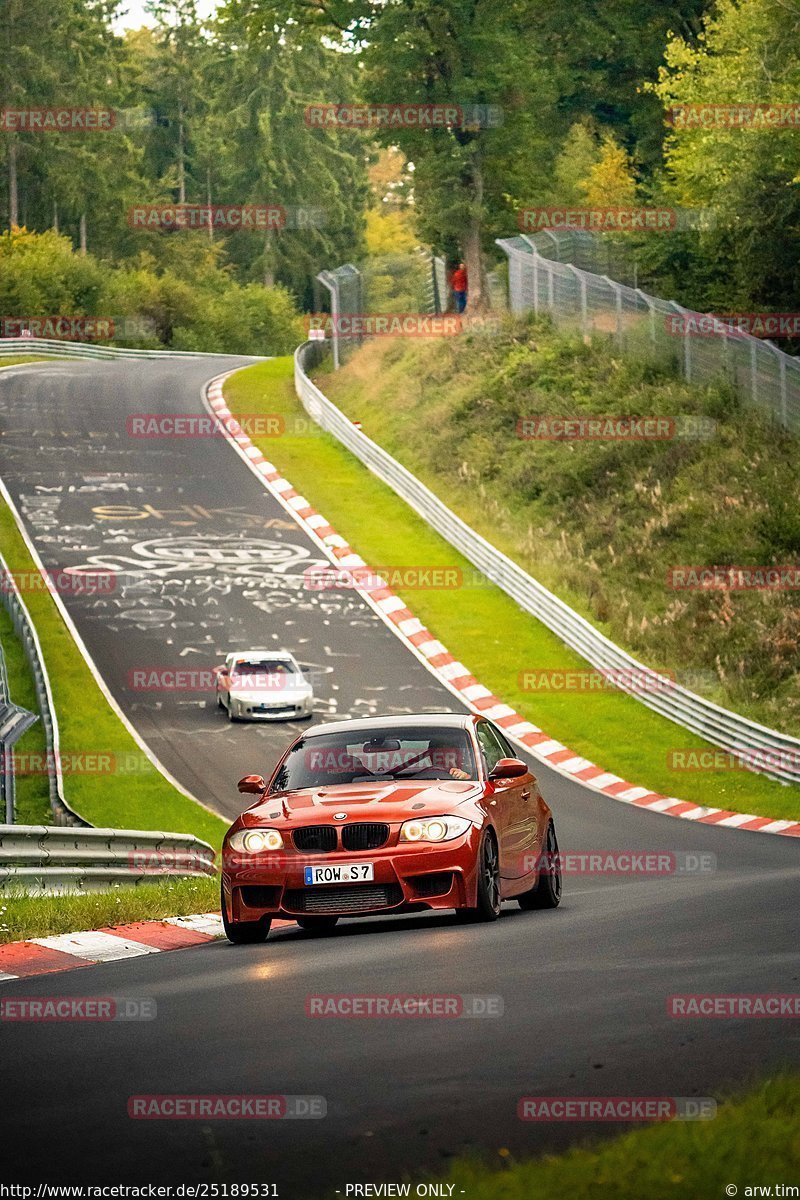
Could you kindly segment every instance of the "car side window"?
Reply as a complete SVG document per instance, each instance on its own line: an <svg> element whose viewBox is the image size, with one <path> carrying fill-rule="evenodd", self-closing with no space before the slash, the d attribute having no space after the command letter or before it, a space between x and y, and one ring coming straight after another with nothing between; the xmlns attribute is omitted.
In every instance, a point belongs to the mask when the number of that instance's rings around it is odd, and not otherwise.
<svg viewBox="0 0 800 1200"><path fill-rule="evenodd" d="M479 743L486 768L487 775L492 771L499 760L506 756L505 752L493 730L486 722L481 722L478 726L476 732L477 739Z"/></svg>
<svg viewBox="0 0 800 1200"><path fill-rule="evenodd" d="M503 756L513 758L518 757L517 753L512 747L501 731L493 727L492 731L499 742L503 751Z"/></svg>

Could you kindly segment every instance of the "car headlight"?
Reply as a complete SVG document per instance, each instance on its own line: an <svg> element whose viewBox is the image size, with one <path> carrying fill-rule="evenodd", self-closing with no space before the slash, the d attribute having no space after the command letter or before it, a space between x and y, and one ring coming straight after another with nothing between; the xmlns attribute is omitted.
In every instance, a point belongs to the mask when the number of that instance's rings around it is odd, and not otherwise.
<svg viewBox="0 0 800 1200"><path fill-rule="evenodd" d="M232 849L240 853L258 853L266 851L275 851L283 848L284 842L281 833L275 829L253 829L237 831L231 838L229 844Z"/></svg>
<svg viewBox="0 0 800 1200"><path fill-rule="evenodd" d="M400 830L399 841L404 842L440 842L450 840L462 835L470 828L471 822L463 816L448 815L422 819L414 819L404 822Z"/></svg>

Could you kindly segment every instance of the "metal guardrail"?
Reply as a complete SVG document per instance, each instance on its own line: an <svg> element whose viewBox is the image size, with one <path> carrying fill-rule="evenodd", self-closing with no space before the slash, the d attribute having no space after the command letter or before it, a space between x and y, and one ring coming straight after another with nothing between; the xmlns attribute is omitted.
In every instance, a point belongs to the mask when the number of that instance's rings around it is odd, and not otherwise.
<svg viewBox="0 0 800 1200"><path fill-rule="evenodd" d="M50 805L56 825L88 827L89 823L71 808L64 797L63 780L60 758L60 744L58 723L55 711L50 683L37 632L18 589L12 573L4 557L0 553L0 602L9 614L32 672L39 711L41 715L46 737L50 798Z"/></svg>
<svg viewBox="0 0 800 1200"><path fill-rule="evenodd" d="M8 822L13 823L15 819L15 764L13 756L13 746L35 722L39 720L39 716L14 703L11 697L4 648L0 643L0 755L3 759L0 763L0 815Z"/></svg>
<svg viewBox="0 0 800 1200"><path fill-rule="evenodd" d="M113 886L131 886L165 876L207 876L215 874L215 852L209 844L188 834L94 828L71 829L43 826L0 825L0 893L45 894L49 895L106 890Z"/></svg>
<svg viewBox="0 0 800 1200"><path fill-rule="evenodd" d="M295 351L295 389L308 415L349 450L480 571L525 610L554 632L561 640L625 691L654 711L712 743L740 756L744 765L785 783L800 783L800 740L762 726L697 695L634 659L597 630L585 619L472 529L399 462L358 429L315 385L306 373L324 352L324 342L306 342Z"/></svg>
<svg viewBox="0 0 800 1200"><path fill-rule="evenodd" d="M35 355L85 359L150 358L176 357L185 358L209 357L201 352L160 349L136 349L95 345L64 340L31 338L0 339L0 356ZM214 352L213 357L225 358L260 357L225 354Z"/></svg>

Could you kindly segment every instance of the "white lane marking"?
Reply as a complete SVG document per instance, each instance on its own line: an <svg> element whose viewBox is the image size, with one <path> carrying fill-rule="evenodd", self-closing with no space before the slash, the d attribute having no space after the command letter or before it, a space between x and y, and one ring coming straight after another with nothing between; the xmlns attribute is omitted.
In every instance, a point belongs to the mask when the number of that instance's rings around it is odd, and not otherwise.
<svg viewBox="0 0 800 1200"><path fill-rule="evenodd" d="M761 827L760 832L778 833L796 823L788 820L780 819L771 822L767 825Z"/></svg>
<svg viewBox="0 0 800 1200"><path fill-rule="evenodd" d="M741 814L737 813L733 815L716 822L717 825L732 827L737 827L745 823L758 819L755 815L749 814Z"/></svg>
<svg viewBox="0 0 800 1200"><path fill-rule="evenodd" d="M133 940L100 931L88 931L83 932L30 939L33 943L81 958L101 962L124 958L129 958L158 952L158 948L146 945Z"/></svg>
<svg viewBox="0 0 800 1200"><path fill-rule="evenodd" d="M590 766L595 766L591 761L579 756L565 761L560 764L561 768L568 773L573 774ZM641 791L642 794L647 794L648 789L632 789Z"/></svg>
<svg viewBox="0 0 800 1200"><path fill-rule="evenodd" d="M537 753L543 757L546 758L553 754L566 749L566 747L555 739L536 745Z"/></svg>
<svg viewBox="0 0 800 1200"><path fill-rule="evenodd" d="M3 972L0 972L0 982L3 981L12 980L20 977L15 975Z"/></svg>
<svg viewBox="0 0 800 1200"><path fill-rule="evenodd" d="M221 915L217 913L204 913L178 917L166 918L166 923L195 932L216 936L224 936L224 930Z"/></svg>
<svg viewBox="0 0 800 1200"><path fill-rule="evenodd" d="M669 811L669 815L680 816L685 819L696 820L707 814L709 810L701 806L696 806L687 810L682 814L677 814ZM679 803L687 803L684 801L680 801ZM651 807L649 806L639 806L642 807Z"/></svg>
<svg viewBox="0 0 800 1200"><path fill-rule="evenodd" d="M421 621L417 617L405 619L398 624L398 627L404 636L408 638L418 633L422 632L425 628Z"/></svg>
<svg viewBox="0 0 800 1200"><path fill-rule="evenodd" d="M616 783L626 782L619 777L611 773L604 773L589 781L594 788L602 790ZM670 803L678 803L678 799L672 798Z"/></svg>
<svg viewBox="0 0 800 1200"><path fill-rule="evenodd" d="M496 721L503 717L515 715L515 710L510 706L506 704L500 703L488 709L483 709L483 715L488 719Z"/></svg>
<svg viewBox="0 0 800 1200"><path fill-rule="evenodd" d="M456 661L444 665L438 669L440 673L445 679L451 680L468 676L471 674L463 663Z"/></svg>
<svg viewBox="0 0 800 1200"><path fill-rule="evenodd" d="M424 657L431 658L448 652L443 644L437 640L431 640L419 644L417 649ZM433 668L436 674L441 674L441 668Z"/></svg>
<svg viewBox="0 0 800 1200"><path fill-rule="evenodd" d="M647 806L648 809L655 812L663 812L676 805L682 803L679 799L672 797L655 800Z"/></svg>
<svg viewBox="0 0 800 1200"><path fill-rule="evenodd" d="M406 602L399 596L393 595L383 599L378 602L380 608L387 614L396 611L401 611L407 607Z"/></svg>
<svg viewBox="0 0 800 1200"><path fill-rule="evenodd" d="M638 786L634 786L622 792L618 793L616 798L625 801L631 802L652 793L653 789ZM573 769L571 764L562 764L568 769ZM583 760L586 766L591 765L587 760Z"/></svg>

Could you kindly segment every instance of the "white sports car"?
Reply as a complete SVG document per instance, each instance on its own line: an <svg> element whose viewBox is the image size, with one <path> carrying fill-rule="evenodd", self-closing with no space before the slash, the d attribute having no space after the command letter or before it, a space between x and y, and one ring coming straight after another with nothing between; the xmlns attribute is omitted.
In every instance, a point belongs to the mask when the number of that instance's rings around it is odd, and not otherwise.
<svg viewBox="0 0 800 1200"><path fill-rule="evenodd" d="M313 688L290 651L283 650L253 650L229 654L223 666L216 669L216 692L218 705L227 711L229 720L288 720L312 716Z"/></svg>

